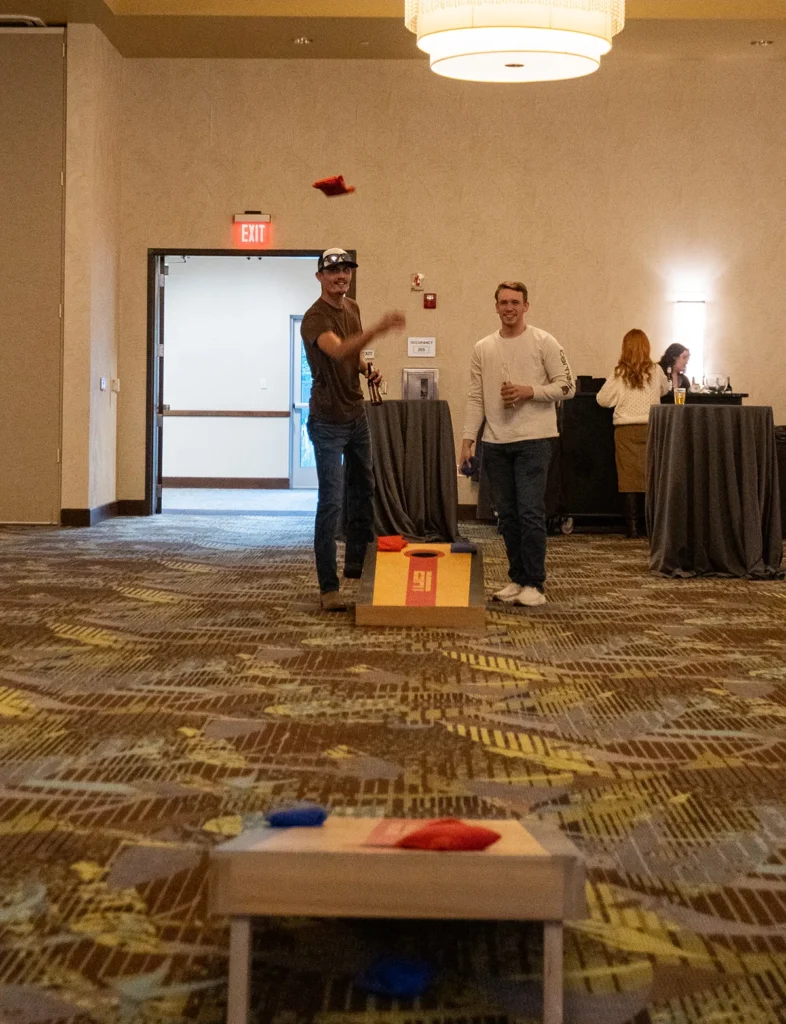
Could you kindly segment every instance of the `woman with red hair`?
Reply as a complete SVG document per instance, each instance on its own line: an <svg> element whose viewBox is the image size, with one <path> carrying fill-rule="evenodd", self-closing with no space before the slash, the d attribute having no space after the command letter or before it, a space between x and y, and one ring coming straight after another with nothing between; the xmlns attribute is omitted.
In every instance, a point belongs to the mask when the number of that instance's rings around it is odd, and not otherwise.
<svg viewBox="0 0 786 1024"><path fill-rule="evenodd" d="M615 448L619 491L624 494L628 537L638 537L638 523L642 502L637 496L645 492L645 469L648 422L650 407L659 403L662 396L668 392L669 384L660 366L651 359L650 341L644 331L635 328L624 335L621 355L612 375L605 383L597 395L599 405L614 408Z"/></svg>

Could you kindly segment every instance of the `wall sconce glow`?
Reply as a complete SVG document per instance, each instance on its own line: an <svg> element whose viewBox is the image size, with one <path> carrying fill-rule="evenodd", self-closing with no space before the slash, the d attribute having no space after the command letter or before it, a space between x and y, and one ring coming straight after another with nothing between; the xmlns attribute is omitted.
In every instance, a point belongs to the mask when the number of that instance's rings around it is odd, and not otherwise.
<svg viewBox="0 0 786 1024"><path fill-rule="evenodd" d="M590 74L598 69L602 57L610 51L613 37L623 29L625 20L625 0L405 0L405 25L418 36L417 47L429 54L431 70L442 76L471 81L519 83L570 79Z"/></svg>
<svg viewBox="0 0 786 1024"><path fill-rule="evenodd" d="M705 340L706 318L706 301L703 295L687 294L676 297L674 305L674 341L688 348L691 354L688 375L700 381L705 372Z"/></svg>

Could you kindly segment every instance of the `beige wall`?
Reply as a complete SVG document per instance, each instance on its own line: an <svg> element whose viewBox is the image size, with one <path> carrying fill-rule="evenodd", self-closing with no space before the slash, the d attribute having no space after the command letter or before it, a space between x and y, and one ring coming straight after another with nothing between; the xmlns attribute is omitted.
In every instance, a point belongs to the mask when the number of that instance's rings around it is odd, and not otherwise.
<svg viewBox="0 0 786 1024"><path fill-rule="evenodd" d="M67 43L66 183L63 424L63 470L62 505L66 508L93 508L116 500L117 396L110 391L111 378L117 375L117 336L118 268L120 248L120 146L122 58L96 27L82 24L68 26ZM107 378L107 391L99 390L100 377Z"/></svg>
<svg viewBox="0 0 786 1024"><path fill-rule="evenodd" d="M521 278L531 287L531 322L552 332L564 343L575 373L606 374L615 361L621 335L633 325L648 330L659 353L671 340L673 290L700 287L708 295L707 370L729 372L736 387L751 392L751 402L775 405L777 422L786 422L779 306L786 259L778 228L786 201L784 96L786 64L725 61L617 61L586 80L527 87L499 87L445 81L417 62L125 60L119 358L123 389L119 417L118 498L141 498L144 493L146 254L148 247L229 247L232 213L257 208L273 215L273 246L280 248L356 247L359 257L358 297L367 323L392 305L406 309L411 335L437 335L438 359L414 364L439 366L441 395L450 401L459 438L473 342L496 327L492 290L501 278ZM401 367L411 365L402 336L377 343L379 362L397 396ZM313 179L341 172L358 190L349 197L327 199L310 187ZM423 311L421 296L409 291L409 274L424 272L427 288L438 292L438 310ZM462 480L461 501L472 493Z"/></svg>

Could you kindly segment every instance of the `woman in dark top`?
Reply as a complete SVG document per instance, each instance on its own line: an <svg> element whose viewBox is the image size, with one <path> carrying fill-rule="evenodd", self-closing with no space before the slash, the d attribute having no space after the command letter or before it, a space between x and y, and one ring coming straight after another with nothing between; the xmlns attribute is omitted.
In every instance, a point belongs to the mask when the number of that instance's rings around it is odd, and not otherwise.
<svg viewBox="0 0 786 1024"><path fill-rule="evenodd" d="M666 350L661 358L659 363L667 379L672 385L673 389L682 388L690 391L690 381L684 372L690 357L690 351L684 346L678 343L673 343Z"/></svg>

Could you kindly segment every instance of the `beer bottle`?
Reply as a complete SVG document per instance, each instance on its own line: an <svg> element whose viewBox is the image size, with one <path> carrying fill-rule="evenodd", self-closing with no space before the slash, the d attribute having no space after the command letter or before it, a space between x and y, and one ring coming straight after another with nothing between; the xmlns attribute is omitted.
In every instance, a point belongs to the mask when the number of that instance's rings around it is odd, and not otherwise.
<svg viewBox="0 0 786 1024"><path fill-rule="evenodd" d="M367 361L367 374L369 398L372 404L382 404L382 399L378 383L371 379L374 372L372 361Z"/></svg>

